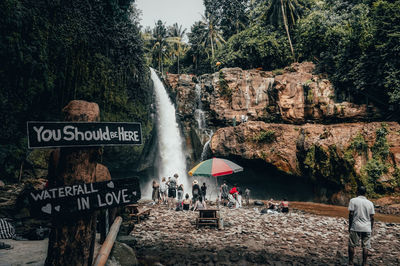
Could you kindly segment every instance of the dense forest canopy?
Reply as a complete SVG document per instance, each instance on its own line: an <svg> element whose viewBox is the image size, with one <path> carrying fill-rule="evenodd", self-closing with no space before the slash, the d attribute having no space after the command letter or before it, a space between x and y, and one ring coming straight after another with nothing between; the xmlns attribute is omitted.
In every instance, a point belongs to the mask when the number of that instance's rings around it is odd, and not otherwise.
<svg viewBox="0 0 400 266"><path fill-rule="evenodd" d="M317 66L317 71L325 75L334 83L340 100L348 100L358 103L372 102L386 112L389 119L398 119L397 111L400 103L400 1L368 0L347 1L341 0L204 0L205 12L201 21L195 22L187 32L188 42L181 43L179 52L169 40L168 26L160 20L153 28L145 31L148 40L158 40L158 46L151 42L146 42L149 63L161 71L176 73L187 73L200 74L214 72L224 67L259 68L271 70L287 67L291 62L313 61Z"/></svg>
<svg viewBox="0 0 400 266"><path fill-rule="evenodd" d="M149 118L151 94L148 71L144 58L143 42L140 35L137 17L138 12L134 7L131 0L82 1L78 0L60 1L32 0L5 0L0 2L0 114L2 123L0 125L0 158L2 165L0 172L0 179L13 180L18 177L23 165L27 168L30 161L26 159L32 151L27 150L26 135L26 121L62 121L61 110L70 100L77 99L99 103L102 121L133 121L142 123L144 137L148 136L152 126ZM105 149L104 159L111 168L133 164L140 154L142 147Z"/></svg>

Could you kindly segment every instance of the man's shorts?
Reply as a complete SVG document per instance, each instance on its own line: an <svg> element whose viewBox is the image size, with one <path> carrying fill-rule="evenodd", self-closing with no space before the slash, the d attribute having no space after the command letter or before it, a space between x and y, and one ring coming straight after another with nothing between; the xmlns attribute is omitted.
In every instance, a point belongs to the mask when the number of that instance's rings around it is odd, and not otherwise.
<svg viewBox="0 0 400 266"><path fill-rule="evenodd" d="M367 248L370 249L371 247L370 239L371 237L371 233L369 232L362 232L352 231L351 229L349 236L349 245L350 247L354 247L359 246L360 238L361 240L361 245L363 248Z"/></svg>
<svg viewBox="0 0 400 266"><path fill-rule="evenodd" d="M168 192L168 197L171 198L176 198L176 190L174 189L169 189Z"/></svg>

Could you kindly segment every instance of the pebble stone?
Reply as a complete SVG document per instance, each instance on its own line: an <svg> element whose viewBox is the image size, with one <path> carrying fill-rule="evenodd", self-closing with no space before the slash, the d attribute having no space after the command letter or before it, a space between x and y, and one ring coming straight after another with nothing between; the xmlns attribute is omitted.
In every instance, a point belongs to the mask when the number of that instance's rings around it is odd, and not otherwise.
<svg viewBox="0 0 400 266"><path fill-rule="evenodd" d="M348 228L346 219L342 218L319 216L298 211L293 211L288 214L261 214L257 208L249 207L238 209L229 209L225 207L220 207L220 215L224 222L224 227L221 231L214 227L204 227L196 228L195 223L198 212L188 212L169 210L163 205L152 206L145 204L140 208L151 208L151 218L135 225L130 235L136 241L131 241L139 260L145 265L151 257L151 262L160 265L264 265L347 265ZM369 258L369 265L399 265L400 259L400 224L387 224L376 221L371 242L372 248ZM356 248L355 262L361 261L361 248Z"/></svg>

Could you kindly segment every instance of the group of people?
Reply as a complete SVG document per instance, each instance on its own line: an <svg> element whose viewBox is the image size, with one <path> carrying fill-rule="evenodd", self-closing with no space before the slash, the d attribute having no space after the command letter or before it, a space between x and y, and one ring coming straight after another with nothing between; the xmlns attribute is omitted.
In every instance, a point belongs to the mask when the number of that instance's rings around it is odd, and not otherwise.
<svg viewBox="0 0 400 266"><path fill-rule="evenodd" d="M372 231L374 223L374 207L372 203L365 198L366 191L365 187L361 186L358 191L358 197L351 199L348 209L349 211L349 243L348 247L349 257L349 265L353 265L354 249L361 240L363 251L363 265L367 263L368 250L371 246L370 241ZM197 180L194 180L192 184L192 200L187 192L183 200L183 192L184 194L183 184L178 185L178 174L174 174L173 178L169 177L168 182L164 176L160 185L154 179L153 184L153 191L152 198L155 203L161 202L166 203L170 209L175 207L175 198L178 197L177 209L190 210L207 209L206 199L207 187L205 183L200 187ZM219 199L221 203L231 208L238 208L242 207L242 193L248 206L249 205L250 195L250 191L247 187L244 193L236 184L229 190L225 180L220 189L220 195ZM267 208L271 210L279 211L285 213L289 212L289 203L285 197L279 204L270 199Z"/></svg>
<svg viewBox="0 0 400 266"><path fill-rule="evenodd" d="M277 212L288 213L289 211L289 203L287 199L285 198L284 197L280 203L276 202L271 198L268 202L267 205L267 210L269 210Z"/></svg>
<svg viewBox="0 0 400 266"><path fill-rule="evenodd" d="M168 205L168 209L185 210L194 210L203 209L207 208L206 203L206 199L207 187L205 182L200 188L197 180L194 180L192 184L192 200L187 192L183 199L184 191L184 184L178 184L178 174L174 174L172 178L168 176L168 180L163 176L160 184L155 180L153 180L152 187L153 188L152 195L152 199L154 204L162 203Z"/></svg>
<svg viewBox="0 0 400 266"><path fill-rule="evenodd" d="M236 208L241 208L242 206L242 197L244 196L247 205L251 204L250 203L250 191L247 187L244 192L245 193L243 193L241 188L236 185L236 184L229 190L228 186L225 181L224 181L220 188L220 202L225 206L227 206L231 208L235 207Z"/></svg>

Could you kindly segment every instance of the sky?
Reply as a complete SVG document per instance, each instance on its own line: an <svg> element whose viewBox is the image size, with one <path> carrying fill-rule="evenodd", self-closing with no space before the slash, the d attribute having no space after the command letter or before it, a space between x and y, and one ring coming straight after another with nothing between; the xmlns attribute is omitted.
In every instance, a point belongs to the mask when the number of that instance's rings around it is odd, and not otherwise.
<svg viewBox="0 0 400 266"><path fill-rule="evenodd" d="M204 12L203 0L136 0L135 2L137 7L141 10L141 20L140 22L144 29L149 25L152 29L159 18L164 22L166 22L166 26L171 26L175 23L178 23L178 25L182 25L182 29L186 28L186 32L190 32L190 29L194 22L201 20L201 16Z"/></svg>

